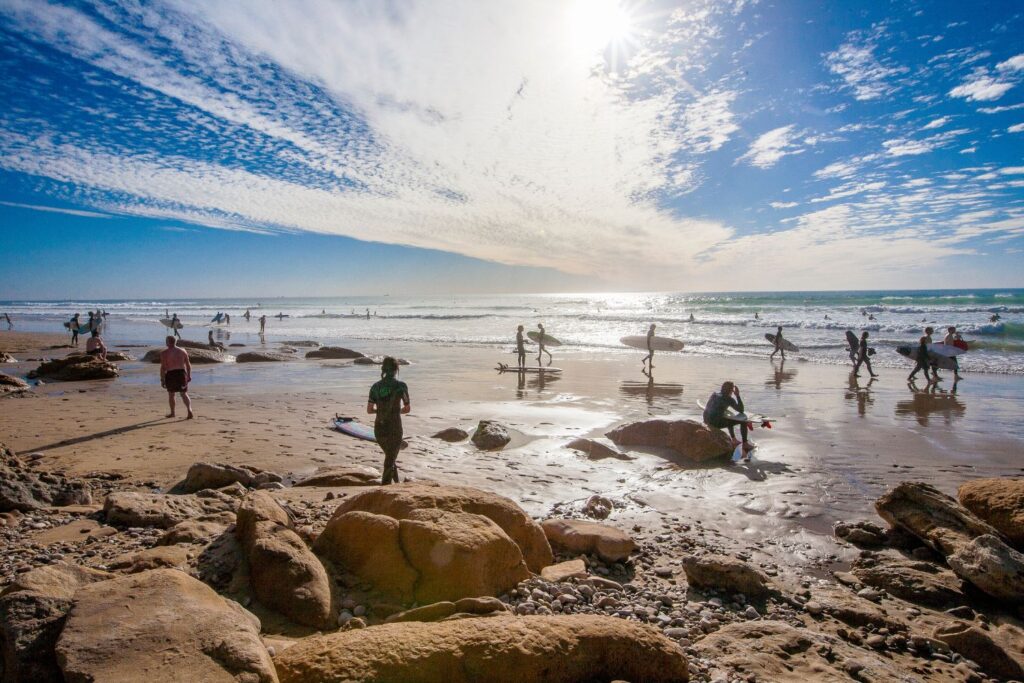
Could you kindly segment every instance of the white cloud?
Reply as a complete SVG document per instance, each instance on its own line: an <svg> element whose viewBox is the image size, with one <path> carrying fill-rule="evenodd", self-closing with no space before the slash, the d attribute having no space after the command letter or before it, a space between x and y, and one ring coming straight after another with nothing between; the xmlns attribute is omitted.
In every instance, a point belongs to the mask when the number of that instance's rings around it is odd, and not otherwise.
<svg viewBox="0 0 1024 683"><path fill-rule="evenodd" d="M994 114L1017 110L1024 109L1024 102L1019 104L1002 106L992 107L979 107L977 111L987 114Z"/></svg>
<svg viewBox="0 0 1024 683"><path fill-rule="evenodd" d="M44 212L58 213L80 217L111 219L112 215L90 211L38 205L20 203L5 201L0 201L0 205L26 209Z"/></svg>
<svg viewBox="0 0 1024 683"><path fill-rule="evenodd" d="M812 198L810 203L819 203L857 195L881 189L885 187L887 183L883 181L875 181L877 182L857 183L850 183L832 188L826 196Z"/></svg>
<svg viewBox="0 0 1024 683"><path fill-rule="evenodd" d="M1024 70L1024 54L1019 54L1005 61L1001 62L996 65L996 68L1001 71L1019 71Z"/></svg>
<svg viewBox="0 0 1024 683"><path fill-rule="evenodd" d="M717 150L728 141L732 134L739 129L730 106L738 94L733 91L715 91L702 96L686 108L682 122L682 136L690 151L697 154L702 154Z"/></svg>
<svg viewBox="0 0 1024 683"><path fill-rule="evenodd" d="M959 154L972 154L976 152L977 148L973 146L972 147L968 147L961 150L960 150Z"/></svg>
<svg viewBox="0 0 1024 683"><path fill-rule="evenodd" d="M887 153L892 156L904 156L925 154L933 150L933 146L926 141L899 138L897 139L886 140L882 143Z"/></svg>
<svg viewBox="0 0 1024 683"><path fill-rule="evenodd" d="M739 160L745 160L753 166L764 169L772 167L785 156L798 154L805 151L797 144L800 136L793 124L773 129L763 134L754 141L746 153Z"/></svg>
<svg viewBox="0 0 1024 683"><path fill-rule="evenodd" d="M1015 124L1008 127L1007 130L1010 133L1017 133L1024 132L1024 122L1019 124Z"/></svg>
<svg viewBox="0 0 1024 683"><path fill-rule="evenodd" d="M908 70L904 67L886 65L875 56L876 42L881 35L881 31L877 30L868 35L858 31L847 34L847 40L836 50L826 55L825 63L829 70L843 79L844 87L851 90L856 100L870 100L879 98L895 91L897 86L891 81Z"/></svg>
<svg viewBox="0 0 1024 683"><path fill-rule="evenodd" d="M999 99L1004 94L1013 87L1014 83L993 78L984 67L979 67L960 85L955 87L949 91L950 96L964 98L970 101L990 101Z"/></svg>
<svg viewBox="0 0 1024 683"><path fill-rule="evenodd" d="M770 202L770 207L777 209L785 209L792 208L798 206L798 202Z"/></svg>
<svg viewBox="0 0 1024 683"><path fill-rule="evenodd" d="M948 123L952 119L949 117L940 117L930 122L922 127L921 130L929 130L939 128L943 126Z"/></svg>
<svg viewBox="0 0 1024 683"><path fill-rule="evenodd" d="M1015 166L1011 167L1006 167L999 169L999 173L1005 175L1013 175L1024 174L1024 166Z"/></svg>

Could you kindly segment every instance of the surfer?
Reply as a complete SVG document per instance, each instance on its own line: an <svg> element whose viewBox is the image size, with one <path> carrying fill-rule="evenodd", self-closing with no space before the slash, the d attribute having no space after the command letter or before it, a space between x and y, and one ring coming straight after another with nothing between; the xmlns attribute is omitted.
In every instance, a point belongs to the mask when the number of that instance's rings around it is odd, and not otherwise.
<svg viewBox="0 0 1024 683"><path fill-rule="evenodd" d="M543 353L548 353L548 365L550 365L552 361L552 354L546 349L545 342L546 336L543 324L538 324L539 333L538 335L537 342L539 346L539 350L537 358L539 364L541 363Z"/></svg>
<svg viewBox="0 0 1024 683"><path fill-rule="evenodd" d="M649 370L653 370L653 360L654 354L653 341L656 325L652 323L649 327L646 337L647 343L648 354L642 361L643 373L648 374Z"/></svg>
<svg viewBox="0 0 1024 683"><path fill-rule="evenodd" d="M266 318L265 314L259 318L260 327L259 334L263 335L265 330Z"/></svg>
<svg viewBox="0 0 1024 683"><path fill-rule="evenodd" d="M781 353L782 360L785 360L785 351L783 347L783 341L782 326L778 326L774 342L774 349L770 357L770 358L774 359L776 353Z"/></svg>
<svg viewBox="0 0 1024 683"><path fill-rule="evenodd" d="M869 334L867 331L863 331L859 342L857 360L854 370L854 376L859 378L859 369L862 364L866 365L869 373L872 378L876 378L877 374L873 372L869 357L868 340Z"/></svg>
<svg viewBox="0 0 1024 683"><path fill-rule="evenodd" d="M227 312L224 315L224 321L226 325L230 325L230 316Z"/></svg>
<svg viewBox="0 0 1024 683"><path fill-rule="evenodd" d="M690 313L688 320L690 322L694 322L695 320L695 318L692 312Z"/></svg>
<svg viewBox="0 0 1024 683"><path fill-rule="evenodd" d="M736 422L727 420L725 416L729 407L740 413L744 412L744 406L739 389L732 381L727 381L722 384L720 391L712 394L708 400L703 415L704 423L715 429L727 429L731 438L734 447L739 445L741 441L736 440L734 431ZM739 423L743 448L745 454L754 449L755 445L748 442L748 428L745 422ZM744 455L744 459L749 460L749 455Z"/></svg>
<svg viewBox="0 0 1024 683"><path fill-rule="evenodd" d="M250 321L251 317L251 313L250 309L247 308L243 316L246 320L248 322Z"/></svg>
<svg viewBox="0 0 1024 683"><path fill-rule="evenodd" d="M402 444L403 434L401 415L410 413L411 405L407 385L396 379L399 369L398 362L391 356L383 358L380 380L370 388L367 406L367 414L375 414L374 435L385 456L381 484L399 483L397 465L397 457Z"/></svg>
<svg viewBox="0 0 1024 683"><path fill-rule="evenodd" d="M948 346L957 346L957 342L962 340L960 335L957 331L955 326L949 326L943 343ZM959 372L959 365L957 356L952 356L952 360L954 367L954 382L959 382L962 378Z"/></svg>
<svg viewBox="0 0 1024 683"><path fill-rule="evenodd" d="M989 319L991 323L995 323L1001 320L1001 316L997 313L992 315Z"/></svg>
<svg viewBox="0 0 1024 683"><path fill-rule="evenodd" d="M212 348L222 351L225 351L226 349L223 344L215 341L213 337L213 331L209 329L208 334L208 345Z"/></svg>
<svg viewBox="0 0 1024 683"><path fill-rule="evenodd" d="M930 384L933 380L929 376L928 346L931 342L931 334L934 330L930 327L926 327L924 335L919 340L919 344L917 354L915 367L907 378L908 382L913 382L918 371L923 370L926 379Z"/></svg>
<svg viewBox="0 0 1024 683"><path fill-rule="evenodd" d="M161 386L167 390L170 409L167 418L175 417L175 393L180 393L184 404L187 410L187 419L193 419L194 415L192 410L191 401L188 395L188 384L191 380L191 366L188 354L185 350L176 346L176 340L174 336L168 335L165 340L167 348L160 355L160 374Z"/></svg>
<svg viewBox="0 0 1024 683"><path fill-rule="evenodd" d="M756 311L754 315L754 319L756 320L760 320L759 312Z"/></svg>
<svg viewBox="0 0 1024 683"><path fill-rule="evenodd" d="M173 331L174 336L180 339L179 328L182 326L176 312L172 317L171 322L171 327Z"/></svg>
<svg viewBox="0 0 1024 683"><path fill-rule="evenodd" d="M99 330L94 329L91 333L90 337L87 341L86 346L86 353L90 355L97 355L101 360L106 361L107 348L99 334Z"/></svg>
<svg viewBox="0 0 1024 683"><path fill-rule="evenodd" d="M8 326L8 330L14 329L13 328L13 323L10 318L9 313L5 312L3 316Z"/></svg>
<svg viewBox="0 0 1024 683"><path fill-rule="evenodd" d="M524 326L522 325L517 326L516 341L517 363L520 370L525 369L526 365L526 355L524 335Z"/></svg>
<svg viewBox="0 0 1024 683"><path fill-rule="evenodd" d="M846 332L846 336L848 345L849 359L856 369L857 364L858 350L858 345L854 343L856 340L856 336L849 328Z"/></svg>
<svg viewBox="0 0 1024 683"><path fill-rule="evenodd" d="M76 312L72 317L70 321L70 328L72 333L72 337L71 344L77 346L78 344L79 328L80 326L79 313Z"/></svg>

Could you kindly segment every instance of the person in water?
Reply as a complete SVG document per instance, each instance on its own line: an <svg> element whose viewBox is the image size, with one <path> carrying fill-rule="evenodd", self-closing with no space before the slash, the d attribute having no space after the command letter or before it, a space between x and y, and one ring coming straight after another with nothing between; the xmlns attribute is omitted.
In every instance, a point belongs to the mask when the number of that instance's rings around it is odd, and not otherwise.
<svg viewBox="0 0 1024 683"><path fill-rule="evenodd" d="M76 312L73 316L70 321L70 329L72 333L72 337L71 344L77 346L78 344L79 329L80 325L79 314Z"/></svg>
<svg viewBox="0 0 1024 683"><path fill-rule="evenodd" d="M924 336L920 337L915 367L907 378L908 382L913 382L918 371L923 371L926 379L930 384L933 380L929 376L929 357L928 346L931 342L931 334L934 330L930 327L926 327Z"/></svg>
<svg viewBox="0 0 1024 683"><path fill-rule="evenodd" d="M185 350L176 346L176 340L175 336L168 335L165 340L167 348L160 353L160 374L161 386L165 388L168 393L170 411L166 418L175 417L175 394L180 393L183 402L187 410L187 419L194 419L190 397L188 395L188 385L191 380L191 366L188 354Z"/></svg>
<svg viewBox="0 0 1024 683"><path fill-rule="evenodd" d="M522 325L517 326L516 341L517 364L520 369L525 369L526 365L526 353L524 335L524 326Z"/></svg>
<svg viewBox="0 0 1024 683"><path fill-rule="evenodd" d="M411 407L407 384L396 379L399 369L398 362L390 356L383 359L380 380L371 386L367 406L367 414L375 414L374 435L385 456L382 477L382 486L399 482L397 459L403 438L401 415L410 413Z"/></svg>
<svg viewBox="0 0 1024 683"><path fill-rule="evenodd" d="M646 339L648 354L642 361L642 365L645 369L643 370L645 374L653 370L653 360L654 354L653 341L656 325L652 323L647 332Z"/></svg>
<svg viewBox="0 0 1024 683"><path fill-rule="evenodd" d="M259 334L262 335L264 334L266 321L266 317L265 315L261 315L259 319L260 327Z"/></svg>
<svg viewBox="0 0 1024 683"><path fill-rule="evenodd" d="M878 376L872 369L869 357L868 341L869 333L863 330L859 343L857 361L854 370L854 376L859 377L859 369L862 364L866 366L871 377L874 378Z"/></svg>
<svg viewBox="0 0 1024 683"><path fill-rule="evenodd" d="M107 349L97 329L94 329L86 343L86 353L90 355L97 355L102 361L107 361Z"/></svg>
<svg viewBox="0 0 1024 683"><path fill-rule="evenodd" d="M543 324L538 324L539 332L537 342L539 346L539 350L537 358L539 364L540 364L544 353L548 353L548 365L550 365L553 359L551 354L546 347L546 334Z"/></svg>
<svg viewBox="0 0 1024 683"><path fill-rule="evenodd" d="M944 339L944 344L950 346L956 346L957 342L961 341L961 337L957 331L955 326L949 326L947 329L947 334ZM959 372L958 356L952 356L952 360L954 367L954 381L958 383L962 378Z"/></svg>
<svg viewBox="0 0 1024 683"><path fill-rule="evenodd" d="M742 442L735 439L735 424L739 424L744 453L748 453L757 446L748 441L748 429L745 422L737 422L726 419L726 413L731 408L739 412L744 412L744 406L739 389L732 381L727 381L722 384L720 391L712 394L709 398L704 410L703 417L705 424L716 429L727 429L735 447ZM744 459L749 459L749 455L745 455Z"/></svg>
<svg viewBox="0 0 1024 683"><path fill-rule="evenodd" d="M783 341L782 326L778 326L774 342L774 350L769 358L774 359L775 355L781 352L781 357L784 362L785 358L785 350L783 346Z"/></svg>

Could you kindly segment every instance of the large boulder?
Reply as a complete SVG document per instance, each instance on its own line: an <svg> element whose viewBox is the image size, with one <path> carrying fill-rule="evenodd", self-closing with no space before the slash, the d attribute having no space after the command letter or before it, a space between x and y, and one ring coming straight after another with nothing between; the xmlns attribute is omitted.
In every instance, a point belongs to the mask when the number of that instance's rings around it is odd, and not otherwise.
<svg viewBox="0 0 1024 683"><path fill-rule="evenodd" d="M206 489L217 489L237 483L247 487L256 487L262 484L282 481L282 477L275 473L244 465L234 465L223 463L198 462L191 465L184 480L176 489L186 493L192 493Z"/></svg>
<svg viewBox="0 0 1024 683"><path fill-rule="evenodd" d="M116 378L119 374L117 367L111 362L104 361L95 356L81 355L45 361L37 368L28 374L30 378L43 378L61 381L79 381Z"/></svg>
<svg viewBox="0 0 1024 683"><path fill-rule="evenodd" d="M324 346L310 351L305 354L305 358L310 359L352 359L364 357L364 354L356 351L341 347Z"/></svg>
<svg viewBox="0 0 1024 683"><path fill-rule="evenodd" d="M688 419L676 420L652 419L623 425L607 433L606 435L615 445L665 448L672 450L690 461L701 462L730 454L733 449L732 441L724 431L711 428L697 421Z"/></svg>
<svg viewBox="0 0 1024 683"><path fill-rule="evenodd" d="M113 574L61 562L37 568L18 576L0 594L0 651L3 657L2 680L6 683L22 681L61 681L61 676L54 651L55 646L76 593L82 586L112 578Z"/></svg>
<svg viewBox="0 0 1024 683"><path fill-rule="evenodd" d="M203 345L198 348L186 348L191 365L214 364L235 361L235 356L212 349L205 345ZM142 359L143 362L156 363L160 363L160 355L164 349L152 349L145 354Z"/></svg>
<svg viewBox="0 0 1024 683"><path fill-rule="evenodd" d="M502 425L494 421L488 420L481 420L478 425L471 438L473 444L482 450L500 450L510 442L511 438L506 428Z"/></svg>
<svg viewBox="0 0 1024 683"><path fill-rule="evenodd" d="M158 569L113 579L79 589L55 650L66 683L151 680L202 681L233 683L268 683L278 681L272 662L259 636L260 621L235 602L221 597L206 585L177 570Z"/></svg>
<svg viewBox="0 0 1024 683"><path fill-rule="evenodd" d="M185 520L235 510L238 506L238 500L217 491L208 491L201 495L179 495L131 492L114 492L108 495L103 508L107 523L118 526L135 527L157 527L167 529Z"/></svg>
<svg viewBox="0 0 1024 683"><path fill-rule="evenodd" d="M630 460L630 456L618 450L612 442L610 446L604 439L580 438L573 439L564 447L584 453L591 460L599 460L609 458L624 460Z"/></svg>
<svg viewBox="0 0 1024 683"><path fill-rule="evenodd" d="M316 348L320 347L320 342L309 340L288 340L280 342L283 346L297 347Z"/></svg>
<svg viewBox="0 0 1024 683"><path fill-rule="evenodd" d="M955 652L979 665L982 671L1000 680L1024 680L1024 656L1020 653L1010 653L993 639L990 635L974 624L958 621L936 627L933 635L935 639L945 643Z"/></svg>
<svg viewBox="0 0 1024 683"><path fill-rule="evenodd" d="M765 573L734 557L715 555L693 556L683 556L682 565L688 582L691 586L699 588L709 588L726 591L730 593L741 593L748 597L761 598L771 591L769 580Z"/></svg>
<svg viewBox="0 0 1024 683"><path fill-rule="evenodd" d="M295 482L294 487L329 487L362 486L378 483L381 478L381 474L372 468L355 465L333 467L322 467L313 474L299 481Z"/></svg>
<svg viewBox="0 0 1024 683"><path fill-rule="evenodd" d="M958 500L967 509L999 531L1019 550L1024 550L1024 478L988 478L974 480L961 485L958 491Z"/></svg>
<svg viewBox="0 0 1024 683"><path fill-rule="evenodd" d="M376 682L411 681L418 683L468 683L479 681L494 683L568 683L621 680L651 683L688 681L686 656L677 645L648 626L607 616L575 616L491 617L428 623L413 622L388 624L305 639L274 658L282 683Z"/></svg>
<svg viewBox="0 0 1024 683"><path fill-rule="evenodd" d="M635 543L629 535L617 528L603 524L582 520L560 519L547 519L540 525L552 546L568 552L580 554L593 554L608 562L619 562L628 558L635 548Z"/></svg>
<svg viewBox="0 0 1024 683"><path fill-rule="evenodd" d="M169 528L157 541L157 545L168 545L205 543L222 534L235 522L235 514L231 512L223 512L185 520Z"/></svg>
<svg viewBox="0 0 1024 683"><path fill-rule="evenodd" d="M997 537L990 535L982 535L972 540L964 547L946 558L949 565L957 575L997 599L1013 603L1024 603L1024 555L1009 546Z"/></svg>
<svg viewBox="0 0 1024 683"><path fill-rule="evenodd" d="M294 360L294 357L286 353L282 353L266 351L252 351L240 353L236 357L236 362L241 363L266 362L282 362Z"/></svg>
<svg viewBox="0 0 1024 683"><path fill-rule="evenodd" d="M24 512L47 506L62 506L80 504L90 504L92 500L91 492L87 485L81 481L71 480L60 474L41 471L31 468L11 450L0 444L0 512L19 511Z"/></svg>
<svg viewBox="0 0 1024 683"><path fill-rule="evenodd" d="M29 386L26 382L17 377L14 377L6 374L0 373L0 394L13 393L27 390Z"/></svg>
<svg viewBox="0 0 1024 683"><path fill-rule="evenodd" d="M909 560L886 560L866 566L860 565L854 568L852 573L865 585L884 590L896 597L919 604L939 609L945 609L964 604L966 600L961 590L961 580L952 572L933 563Z"/></svg>
<svg viewBox="0 0 1024 683"><path fill-rule="evenodd" d="M451 512L464 512L481 515L493 521L517 544L530 571L537 573L544 567L552 563L552 552L544 531L518 504L508 498L475 488L452 485L442 485L432 482L416 482L399 484L371 489L355 495L340 506L334 513L335 517L348 512L358 510L400 519L406 518L412 511L434 508Z"/></svg>
<svg viewBox="0 0 1024 683"><path fill-rule="evenodd" d="M318 628L325 628L332 625L331 596L330 582L324 567L293 529L287 512L266 492L258 491L247 496L240 506L237 515L236 532L249 563L250 582L255 595L260 602L297 623Z"/></svg>
<svg viewBox="0 0 1024 683"><path fill-rule="evenodd" d="M999 532L962 506L957 501L930 485L918 482L903 482L874 502L876 510L881 517L893 527L906 531L946 557L964 548L974 537L986 534L1000 536Z"/></svg>

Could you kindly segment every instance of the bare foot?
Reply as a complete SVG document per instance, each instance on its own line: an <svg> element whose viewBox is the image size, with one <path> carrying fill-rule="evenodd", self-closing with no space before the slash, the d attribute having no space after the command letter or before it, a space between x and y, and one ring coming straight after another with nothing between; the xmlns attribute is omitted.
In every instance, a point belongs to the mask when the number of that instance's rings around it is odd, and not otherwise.
<svg viewBox="0 0 1024 683"><path fill-rule="evenodd" d="M166 415L165 418L171 418L175 417L175 413L170 413Z"/></svg>
<svg viewBox="0 0 1024 683"><path fill-rule="evenodd" d="M749 453L751 451L756 448L756 444L755 444L748 442L743 445L743 449L745 453Z"/></svg>
<svg viewBox="0 0 1024 683"><path fill-rule="evenodd" d="M194 418L194 414L190 411L187 415L187 417L186 419L190 420Z"/></svg>

